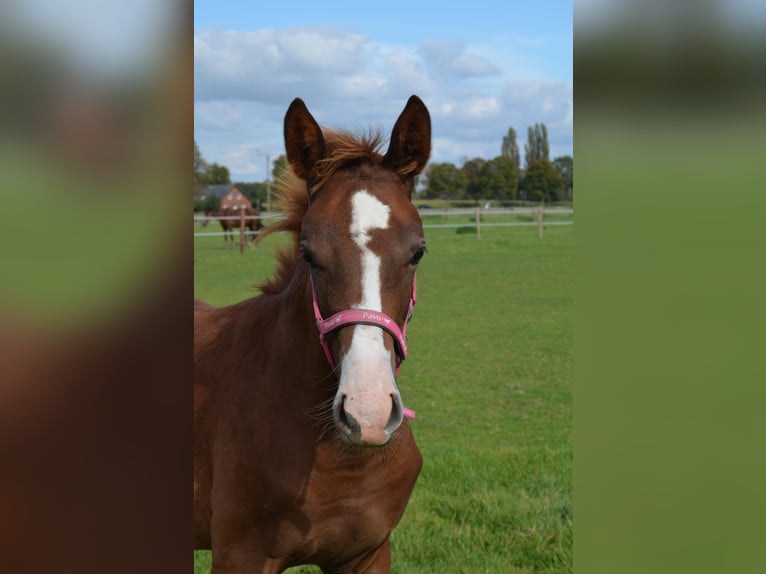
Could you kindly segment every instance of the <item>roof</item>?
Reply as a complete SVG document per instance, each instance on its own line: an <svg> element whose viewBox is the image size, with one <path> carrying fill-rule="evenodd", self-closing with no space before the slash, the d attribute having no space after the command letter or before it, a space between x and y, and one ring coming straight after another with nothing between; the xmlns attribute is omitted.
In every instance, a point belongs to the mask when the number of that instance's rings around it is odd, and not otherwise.
<svg viewBox="0 0 766 574"><path fill-rule="evenodd" d="M232 188L236 187L235 185L230 183L231 184L223 184L209 185L205 187L202 193L203 197L212 196L223 198Z"/></svg>

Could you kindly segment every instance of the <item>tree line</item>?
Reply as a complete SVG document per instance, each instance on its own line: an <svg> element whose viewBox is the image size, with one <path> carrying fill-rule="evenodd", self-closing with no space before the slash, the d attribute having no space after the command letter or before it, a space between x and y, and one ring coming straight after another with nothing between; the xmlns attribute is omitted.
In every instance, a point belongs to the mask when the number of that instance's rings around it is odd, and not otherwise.
<svg viewBox="0 0 766 574"><path fill-rule="evenodd" d="M549 157L549 147L546 126L542 122L528 128L525 150L525 167L521 168L521 159L515 130L511 127L503 138L500 148L500 155L490 160L482 158L464 159L461 167L449 162L430 163L425 175L419 186L422 197L429 199L456 199L513 201L517 200L548 201L572 200L573 194L573 158L569 156L560 156L551 161Z"/></svg>
<svg viewBox="0 0 766 574"><path fill-rule="evenodd" d="M521 168L521 160L516 131L511 127L503 138L500 148L500 155L492 159L476 158L465 158L460 167L450 162L429 163L425 175L419 178L416 192L419 197L427 199L470 200L476 201L493 200L504 202L523 200L553 202L573 199L573 157L566 155L550 160L547 128L542 122L528 128L524 154L525 167ZM208 197L201 199L203 191L208 185L232 183L229 170L226 166L205 161L195 141L194 146L194 185L195 209L217 209L218 198ZM233 182L255 205L266 205L270 182L259 182ZM271 176L271 182L278 180L287 168L285 155L281 155L274 160Z"/></svg>

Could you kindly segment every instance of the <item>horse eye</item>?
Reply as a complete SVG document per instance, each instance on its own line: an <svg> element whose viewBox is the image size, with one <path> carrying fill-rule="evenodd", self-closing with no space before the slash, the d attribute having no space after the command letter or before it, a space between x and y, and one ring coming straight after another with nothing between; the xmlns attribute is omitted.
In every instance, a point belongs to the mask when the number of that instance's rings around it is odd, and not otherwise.
<svg viewBox="0 0 766 574"><path fill-rule="evenodd" d="M425 247L421 247L417 249L417 250L413 255L410 261L410 265L414 266L418 264L422 258L425 252Z"/></svg>
<svg viewBox="0 0 766 574"><path fill-rule="evenodd" d="M300 251L303 258L307 264L311 267L316 267L317 265L313 255L308 249L305 245L300 245Z"/></svg>

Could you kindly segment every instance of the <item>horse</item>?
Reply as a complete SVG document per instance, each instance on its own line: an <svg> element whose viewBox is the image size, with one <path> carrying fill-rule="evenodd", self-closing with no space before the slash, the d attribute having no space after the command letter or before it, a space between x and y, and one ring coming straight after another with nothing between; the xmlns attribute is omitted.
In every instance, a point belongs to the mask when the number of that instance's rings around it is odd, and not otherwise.
<svg viewBox="0 0 766 574"><path fill-rule="evenodd" d="M411 200L415 176L423 170L430 154L431 122L427 107L413 95L395 122L385 154L380 151L383 138L377 131L361 135L321 128L299 97L291 103L284 118L284 138L289 170L279 185L285 217L263 233L289 232L294 240L280 250L274 275L260 285L261 294L224 308L194 300L194 495L195 549L212 549L212 571L274 573L299 564L315 564L328 573L389 573L391 557L390 535L404 513L423 463L408 419L415 414L405 408L395 378L407 353L406 328L416 298L415 272L426 250L422 222Z"/></svg>
<svg viewBox="0 0 766 574"><path fill-rule="evenodd" d="M251 232L253 243L255 241L260 231L263 227L259 211L254 208L244 208L245 215L251 217L245 219L245 228ZM218 219L224 233L224 243L233 247L234 243L233 231L240 229L240 219ZM227 209L211 211L212 210L205 211L205 218L228 217L239 217L242 210L231 209ZM207 226L208 221L206 218L202 223L203 228Z"/></svg>

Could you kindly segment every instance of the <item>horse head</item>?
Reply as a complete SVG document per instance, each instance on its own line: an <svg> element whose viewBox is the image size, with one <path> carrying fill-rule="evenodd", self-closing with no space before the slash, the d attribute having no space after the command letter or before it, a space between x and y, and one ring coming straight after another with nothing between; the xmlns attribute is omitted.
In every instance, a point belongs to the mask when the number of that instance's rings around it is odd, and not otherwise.
<svg viewBox="0 0 766 574"><path fill-rule="evenodd" d="M415 273L419 262L425 251L425 239L421 219L411 200L415 176L423 170L430 154L431 124L427 108L417 96L412 96L395 123L385 155L375 151L379 142L375 137L361 142L346 132L323 131L300 99L295 99L285 115L284 128L287 159L295 175L304 180L309 196L308 209L302 222L299 247L312 284L315 312L321 326L323 318L337 319L337 325L322 326L328 359L335 368L338 384L332 407L334 423L343 439L355 446L381 446L387 444L403 419L403 404L396 382L397 367L406 353L403 333L413 304ZM343 319L349 312L353 319Z"/></svg>

